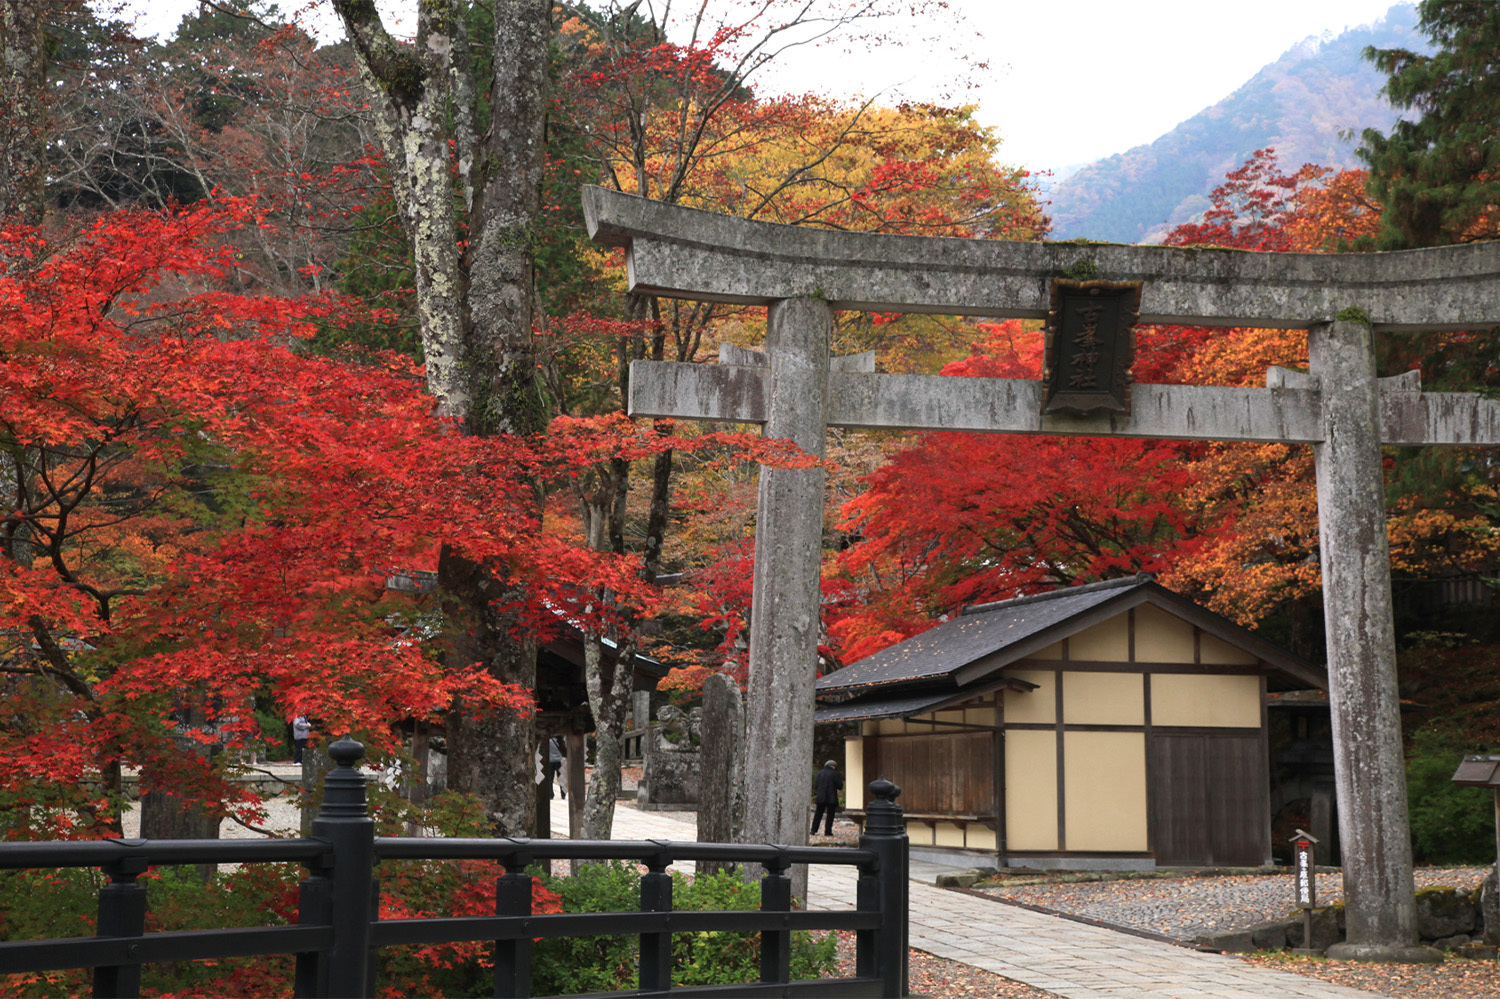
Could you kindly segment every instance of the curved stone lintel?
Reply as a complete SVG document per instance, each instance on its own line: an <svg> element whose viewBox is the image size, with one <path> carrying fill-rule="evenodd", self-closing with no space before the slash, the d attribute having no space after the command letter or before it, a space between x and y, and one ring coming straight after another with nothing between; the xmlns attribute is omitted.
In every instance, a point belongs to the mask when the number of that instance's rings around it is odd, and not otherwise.
<svg viewBox="0 0 1500 999"><path fill-rule="evenodd" d="M1361 308L1377 328L1422 331L1500 325L1500 241L1396 252L1341 254L1256 253L1231 249L1004 241L853 233L754 221L676 206L590 186L582 192L588 228L595 241L627 247L631 291L675 298L757 305L799 297L821 298L840 310L885 311L1038 319L1046 317L1050 281L1083 264L1103 280L1144 281L1141 322L1298 329L1330 321L1347 308Z"/></svg>

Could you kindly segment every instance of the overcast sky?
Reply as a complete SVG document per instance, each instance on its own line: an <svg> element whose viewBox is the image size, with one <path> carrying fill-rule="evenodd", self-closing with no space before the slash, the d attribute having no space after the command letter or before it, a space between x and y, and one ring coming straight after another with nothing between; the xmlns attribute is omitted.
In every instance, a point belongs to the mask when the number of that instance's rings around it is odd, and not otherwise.
<svg viewBox="0 0 1500 999"><path fill-rule="evenodd" d="M846 98L874 95L893 101L902 98L978 104L980 121L997 128L1004 141L1001 160L1033 170L1061 170L1149 142L1244 84L1255 71L1304 39L1371 22L1384 14L1396 0L1256 0L1255 4L1213 0L948 0L946 13L888 26L887 34L908 40L903 46L845 51L840 46L794 49L753 81L759 91L814 92ZM134 0L145 32L170 31L197 0ZM394 31L411 31L412 0L380 0ZM283 10L300 8L298 0L281 0Z"/></svg>

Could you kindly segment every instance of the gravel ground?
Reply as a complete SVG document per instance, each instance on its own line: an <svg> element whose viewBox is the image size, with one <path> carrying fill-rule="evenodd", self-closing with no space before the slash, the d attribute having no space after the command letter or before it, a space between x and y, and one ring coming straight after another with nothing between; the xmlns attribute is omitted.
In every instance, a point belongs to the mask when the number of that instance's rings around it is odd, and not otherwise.
<svg viewBox="0 0 1500 999"><path fill-rule="evenodd" d="M1037 883L976 886L976 890L1000 899L1118 926L1159 934L1188 942L1205 932L1249 927L1263 921L1281 918L1292 912L1293 878L1289 875L1161 876L1074 883ZM1480 885L1490 868L1419 868L1416 873L1416 886L1448 885L1468 890ZM1320 902L1334 902L1342 899L1342 886L1339 874L1323 873L1317 876L1317 896Z"/></svg>
<svg viewBox="0 0 1500 999"><path fill-rule="evenodd" d="M1074 916L1188 941L1206 930L1237 928L1285 915L1291 910L1291 876L1287 874L1131 878L1071 883L1044 883L1039 879L1026 879L1032 882L977 889L993 897ZM1440 965L1405 965L1331 961L1274 952L1241 957L1246 962L1400 999L1500 999L1500 963L1449 958ZM1418 887L1442 884L1467 889L1477 888L1491 868L1419 868L1414 875ZM1342 898L1342 885L1338 874L1318 875L1318 899L1333 902ZM1034 990L1014 995L1032 997L1048 995Z"/></svg>

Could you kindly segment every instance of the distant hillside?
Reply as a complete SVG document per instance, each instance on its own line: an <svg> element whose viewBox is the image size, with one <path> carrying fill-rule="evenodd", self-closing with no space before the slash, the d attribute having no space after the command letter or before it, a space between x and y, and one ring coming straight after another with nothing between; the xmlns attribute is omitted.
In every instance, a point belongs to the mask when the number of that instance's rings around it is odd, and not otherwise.
<svg viewBox="0 0 1500 999"><path fill-rule="evenodd" d="M1273 145L1286 172L1308 162L1339 168L1355 166L1354 141L1344 141L1338 133L1372 127L1387 129L1397 116L1378 91L1386 79L1360 57L1365 46L1427 48L1415 30L1415 8L1403 5L1391 8L1380 22L1333 37L1309 38L1289 50L1228 97L1185 122L1152 143L1092 163L1062 181L1051 194L1052 239L1086 238L1126 243L1158 241L1174 226L1208 207L1207 194L1256 150Z"/></svg>

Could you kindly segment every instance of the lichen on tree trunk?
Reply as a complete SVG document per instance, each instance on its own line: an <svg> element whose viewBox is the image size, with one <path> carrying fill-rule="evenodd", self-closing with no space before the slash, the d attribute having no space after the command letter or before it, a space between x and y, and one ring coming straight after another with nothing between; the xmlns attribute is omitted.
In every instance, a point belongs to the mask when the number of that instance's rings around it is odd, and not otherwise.
<svg viewBox="0 0 1500 999"><path fill-rule="evenodd" d="M45 212L45 159L47 126L44 100L46 59L44 23L48 5L34 0L0 0L0 218L34 226L42 223Z"/></svg>
<svg viewBox="0 0 1500 999"><path fill-rule="evenodd" d="M547 0L498 0L494 5L493 76L486 87L473 87L466 5L458 0L426 0L418 6L416 44L399 46L387 32L374 5L364 0L333 0L375 102L377 128L393 178L396 198L416 265L417 308L430 388L441 412L459 419L465 432L476 435L540 433L549 415L535 387L532 333L532 232L541 201L547 51L552 11ZM473 705L456 705L446 718L450 788L478 795L501 835L530 835L534 830L535 731L531 720ZM478 565L445 545L437 568L444 613L444 660L455 669L481 662L499 681L535 688L535 649L518 617L499 608L516 600L502 567ZM487 135L477 137L479 91L488 91L490 117ZM455 174L463 193L455 197Z"/></svg>

